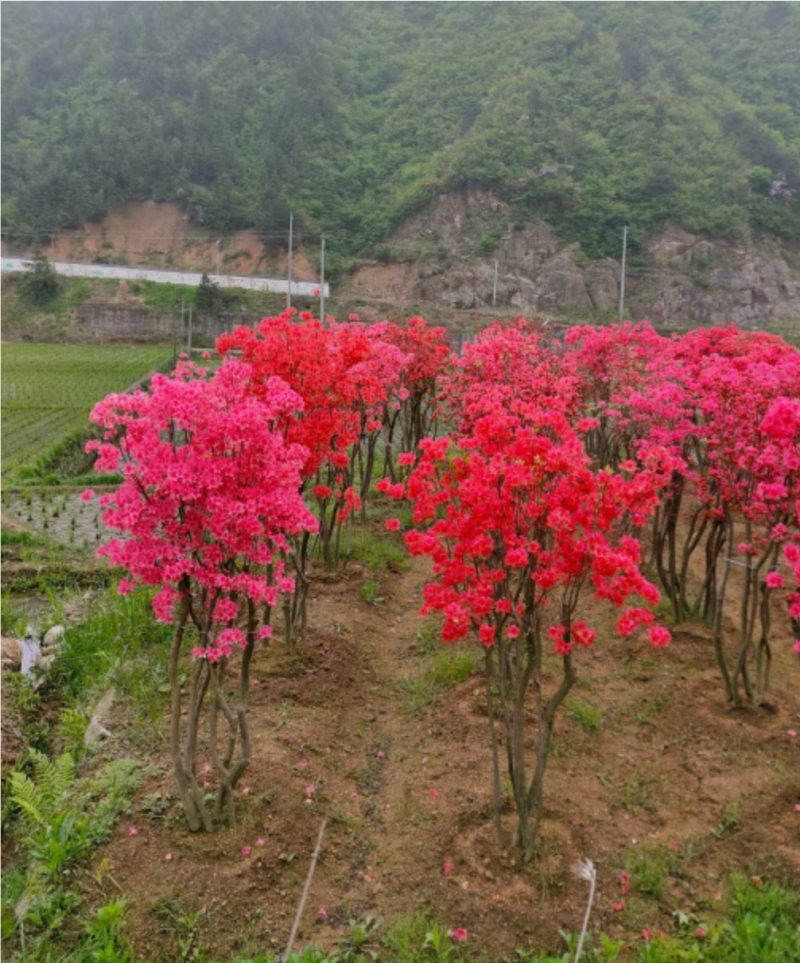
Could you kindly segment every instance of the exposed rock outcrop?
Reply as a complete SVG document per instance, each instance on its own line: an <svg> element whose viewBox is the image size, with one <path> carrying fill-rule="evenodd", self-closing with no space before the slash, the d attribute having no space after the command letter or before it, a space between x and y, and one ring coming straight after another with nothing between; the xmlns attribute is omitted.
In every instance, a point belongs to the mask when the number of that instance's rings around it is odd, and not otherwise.
<svg viewBox="0 0 800 963"><path fill-rule="evenodd" d="M511 309L527 314L562 315L566 318L611 320L617 313L621 262L612 258L590 260L576 243L563 243L545 221L517 221L511 208L487 190L440 196L427 210L414 216L388 241L382 257L388 264L366 265L356 272L343 292L344 300L353 302L365 317L380 316L388 300L398 312L418 310L430 317L468 311L507 315ZM650 238L629 261L626 276L625 316L635 319L649 318L658 325L679 327L735 323L746 328L771 330L800 337L800 248L766 236L732 239L710 238L671 227Z"/></svg>

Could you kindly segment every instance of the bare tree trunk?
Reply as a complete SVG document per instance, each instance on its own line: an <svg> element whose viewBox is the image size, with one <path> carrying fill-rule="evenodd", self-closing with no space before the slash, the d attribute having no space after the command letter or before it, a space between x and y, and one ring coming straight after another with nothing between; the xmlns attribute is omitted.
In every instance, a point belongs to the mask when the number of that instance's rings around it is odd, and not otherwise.
<svg viewBox="0 0 800 963"><path fill-rule="evenodd" d="M182 594L176 625L171 646L169 661L169 674L171 693L170 745L175 780L190 830L194 832L203 829L208 832L212 831L211 819L204 805L201 793L195 779L193 769L193 759L187 760L182 751L181 738L181 697L179 673L180 651L190 611L189 585L182 582L180 586ZM193 732L191 736L192 746L196 745L197 711L193 715Z"/></svg>
<svg viewBox="0 0 800 963"><path fill-rule="evenodd" d="M716 660L722 676L726 692L726 697L729 702L733 702L734 694L731 679L724 653L722 642L722 621L727 581L730 573L734 534L732 520L726 508L725 517L728 533L725 557L721 576L715 590L715 599L713 633L713 642Z"/></svg>
<svg viewBox="0 0 800 963"><path fill-rule="evenodd" d="M501 820L500 795L499 758L492 689L494 681L494 674L492 656L492 649L487 648L485 657L486 669L487 712L490 728L493 766L493 796L495 829L498 846L504 849L505 843Z"/></svg>
<svg viewBox="0 0 800 963"><path fill-rule="evenodd" d="M573 671L570 654L562 657L563 665L563 674L561 684L548 702L543 717L540 717L537 739L535 772L528 791L527 805L532 815L532 820L527 837L523 839L523 860L528 861L532 858L538 839L543 811L543 790L545 773L549 759L555 715L557 710L566 697L577 678Z"/></svg>

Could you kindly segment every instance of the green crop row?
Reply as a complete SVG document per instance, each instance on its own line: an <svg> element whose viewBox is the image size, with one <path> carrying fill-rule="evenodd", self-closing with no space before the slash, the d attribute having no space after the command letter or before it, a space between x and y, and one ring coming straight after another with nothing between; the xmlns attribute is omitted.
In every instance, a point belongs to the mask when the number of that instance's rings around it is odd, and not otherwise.
<svg viewBox="0 0 800 963"><path fill-rule="evenodd" d="M89 411L96 402L110 392L124 390L154 369L160 368L171 361L172 350L164 347L31 344L5 344L2 353L2 471L5 478L44 458L66 438L84 429Z"/></svg>

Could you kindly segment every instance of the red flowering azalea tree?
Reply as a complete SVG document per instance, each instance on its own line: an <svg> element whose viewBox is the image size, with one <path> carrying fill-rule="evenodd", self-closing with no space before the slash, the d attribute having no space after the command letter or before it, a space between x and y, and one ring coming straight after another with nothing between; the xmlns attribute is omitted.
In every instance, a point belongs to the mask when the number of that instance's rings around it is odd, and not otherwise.
<svg viewBox="0 0 800 963"><path fill-rule="evenodd" d="M341 518L345 518L360 504L349 478L349 448L358 437L358 419L352 409L353 387L347 376L348 354L340 350L335 333L304 311L296 321L292 309L276 317L263 319L256 330L243 326L217 339L217 349L223 357L234 351L240 352L243 360L251 365L252 377L247 390L257 397L263 397L271 378L280 377L302 398L302 406L285 417L280 424L288 443L301 443L308 451L301 469L301 490L316 497L323 557L328 565L333 564L337 526ZM294 642L296 625L305 639L307 623L306 603L309 586L309 539L307 533L292 540L290 555L297 581L297 590L292 601L287 598L284 608L287 643Z"/></svg>
<svg viewBox="0 0 800 963"><path fill-rule="evenodd" d="M303 407L301 398L278 378L268 378L258 399L246 391L253 374L249 366L230 359L208 379L204 369L180 363L173 377L155 375L149 392L109 395L94 408L90 419L105 429L105 441L89 442L88 449L98 451L97 471L116 471L124 465L124 480L118 492L101 496L105 523L128 537L112 540L98 552L127 571L119 590L128 593L136 583L160 587L152 603L158 619L175 624L168 667L171 689L171 752L176 783L191 831L212 829L214 822L197 774L201 716L208 702L208 747L217 778L216 816L234 822L234 788L249 764L252 750L248 721L249 666L257 640L270 637L269 615L280 594L293 591L293 579L285 574L281 553L288 551L287 539L317 528L299 493L301 468L309 455L306 447L287 443L279 425ZM187 706L178 676L185 645L190 644L192 657ZM230 698L230 672L237 671L236 697Z"/></svg>
<svg viewBox="0 0 800 963"><path fill-rule="evenodd" d="M393 481L397 480L393 455L396 449L406 452L417 450L421 438L436 434L440 403L439 390L441 380L453 358L446 330L441 327L431 327L422 317L414 316L402 322L387 322L379 326L380 336L386 343L394 345L409 359L402 369L402 381L396 397L386 408L385 449L384 475L389 474Z"/></svg>
<svg viewBox="0 0 800 963"><path fill-rule="evenodd" d="M656 508L659 489L672 467L659 451L641 452L639 464L626 460L618 473L592 469L581 432L572 427L559 405L520 406L513 414L504 405L478 418L471 432L452 442L447 438L421 441L421 458L408 483L407 492L414 505L414 521L425 529L408 533L405 540L412 554L432 557L435 579L425 587L422 613L439 612L443 618L442 641L452 642L472 634L483 645L492 754L496 832L501 845L499 750L494 718L499 714L502 723L508 767L518 817L513 842L526 861L534 854L542 816L543 788L557 710L576 681L575 653L596 643L597 633L581 614L587 593L622 608L617 625L619 633L630 636L641 625L648 626L651 643L662 646L670 640L666 629L656 626L650 606L658 601L659 591L640 574L640 543L628 533ZM535 717L532 770L528 754L528 715ZM549 679L548 648L559 656L558 669ZM391 485L387 493L399 497L404 494ZM595 424L586 421L581 427L589 431Z"/></svg>

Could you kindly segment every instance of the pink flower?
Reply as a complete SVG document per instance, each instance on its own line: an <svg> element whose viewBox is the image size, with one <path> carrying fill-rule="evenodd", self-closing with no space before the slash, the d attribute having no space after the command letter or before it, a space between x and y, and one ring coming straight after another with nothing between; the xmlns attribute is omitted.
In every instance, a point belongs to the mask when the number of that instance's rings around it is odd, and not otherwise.
<svg viewBox="0 0 800 963"><path fill-rule="evenodd" d="M241 791L241 795L245 796L249 795L250 791L250 787L246 785Z"/></svg>
<svg viewBox="0 0 800 963"><path fill-rule="evenodd" d="M314 289L314 295L315 297L319 297L321 293L321 291L319 288L315 288L317 289Z"/></svg>
<svg viewBox="0 0 800 963"><path fill-rule="evenodd" d="M356 313L350 313L348 317L349 321L355 321L359 320L359 315Z"/></svg>
<svg viewBox="0 0 800 963"><path fill-rule="evenodd" d="M673 840L673 841L670 842L670 848L673 852L678 850L678 846L677 842Z"/></svg>
<svg viewBox="0 0 800 963"><path fill-rule="evenodd" d="M204 790L207 790L211 788L211 783L207 781L204 781L202 785Z"/></svg>
<svg viewBox="0 0 800 963"><path fill-rule="evenodd" d="M468 936L466 929L459 927L455 929L448 931L448 935L453 939L458 942L462 942L467 940Z"/></svg>
<svg viewBox="0 0 800 963"><path fill-rule="evenodd" d="M260 684L259 680L255 679L253 679L251 683L252 687L256 687L260 686Z"/></svg>
<svg viewBox="0 0 800 963"><path fill-rule="evenodd" d="M207 774L211 772L211 767L209 764L205 764L203 768L203 774Z"/></svg>
<svg viewBox="0 0 800 963"><path fill-rule="evenodd" d="M302 758L299 763L299 767L302 768L306 768L308 764L308 763L307 759L303 758Z"/></svg>
<svg viewBox="0 0 800 963"><path fill-rule="evenodd" d="M311 796L315 793L315 789L314 785L309 785L305 787L305 793L307 796Z"/></svg>
<svg viewBox="0 0 800 963"><path fill-rule="evenodd" d="M704 939L706 936L706 932L703 927L699 926L695 929L695 934L698 939Z"/></svg>
<svg viewBox="0 0 800 963"><path fill-rule="evenodd" d="M795 805L795 811L799 813L800 813L800 803L799 803Z"/></svg>
<svg viewBox="0 0 800 963"><path fill-rule="evenodd" d="M138 831L135 826L131 826L129 829L128 834L130 836L136 836L138 835Z"/></svg>
<svg viewBox="0 0 800 963"><path fill-rule="evenodd" d="M622 912L625 908L625 903L624 899L619 902L614 902L612 905L615 912Z"/></svg>
<svg viewBox="0 0 800 963"><path fill-rule="evenodd" d="M262 838L258 838L256 841L256 845L259 847L263 847L265 844L265 840Z"/></svg>
<svg viewBox="0 0 800 963"><path fill-rule="evenodd" d="M172 853L170 852L168 852L164 857L166 861L169 861L173 859Z"/></svg>
<svg viewBox="0 0 800 963"><path fill-rule="evenodd" d="M649 941L652 937L654 932L648 929L643 929L641 932L642 940Z"/></svg>
<svg viewBox="0 0 800 963"><path fill-rule="evenodd" d="M628 894L630 886L630 878L628 874L624 871L619 874L619 879L623 895Z"/></svg>
<svg viewBox="0 0 800 963"><path fill-rule="evenodd" d="M400 521L396 518L391 518L386 520L385 527L389 531L397 531L400 529L401 525Z"/></svg>
<svg viewBox="0 0 800 963"><path fill-rule="evenodd" d="M517 638L519 635L519 629L517 626L512 624L507 628L507 634L508 638L513 639Z"/></svg>
<svg viewBox="0 0 800 963"><path fill-rule="evenodd" d="M784 584L782 576L777 572L773 571L768 573L765 580L768 588L781 588Z"/></svg>
<svg viewBox="0 0 800 963"><path fill-rule="evenodd" d="M434 800L438 798L439 794L438 790L434 788L432 788L429 793L430 798Z"/></svg>
<svg viewBox="0 0 800 963"><path fill-rule="evenodd" d="M202 358L205 360L209 360L211 356L209 351L204 351L202 354Z"/></svg>
<svg viewBox="0 0 800 963"><path fill-rule="evenodd" d="M378 759L383 760L385 757L385 753L381 750L382 751L378 751L377 756Z"/></svg>
<svg viewBox="0 0 800 963"><path fill-rule="evenodd" d="M320 906L317 916L321 919L325 920L329 917L324 906Z"/></svg>
<svg viewBox="0 0 800 963"><path fill-rule="evenodd" d="M656 647L660 647L668 645L671 640L671 634L668 629L662 626L654 626L648 629L649 642Z"/></svg>
<svg viewBox="0 0 800 963"><path fill-rule="evenodd" d="M244 858L245 857L249 856L251 851L251 847L246 845L247 846L242 847L241 854Z"/></svg>
<svg viewBox="0 0 800 963"><path fill-rule="evenodd" d="M792 738L796 738L797 734L796 730L792 729L788 729L790 730L787 730L787 735Z"/></svg>
<svg viewBox="0 0 800 963"><path fill-rule="evenodd" d="M487 647L492 647L494 643L496 631L495 626L491 625L488 623L482 623L479 627L479 639L482 644Z"/></svg>
<svg viewBox="0 0 800 963"><path fill-rule="evenodd" d="M364 873L364 880L367 882L371 882L374 880L374 876L370 873L366 873L365 875Z"/></svg>
<svg viewBox="0 0 800 963"><path fill-rule="evenodd" d="M86 489L88 490L83 491L81 495L81 499L85 502L91 501L95 496L95 491L91 489Z"/></svg>
<svg viewBox="0 0 800 963"><path fill-rule="evenodd" d="M444 861L442 865L442 871L444 875L449 875L452 870L452 864L446 861Z"/></svg>

